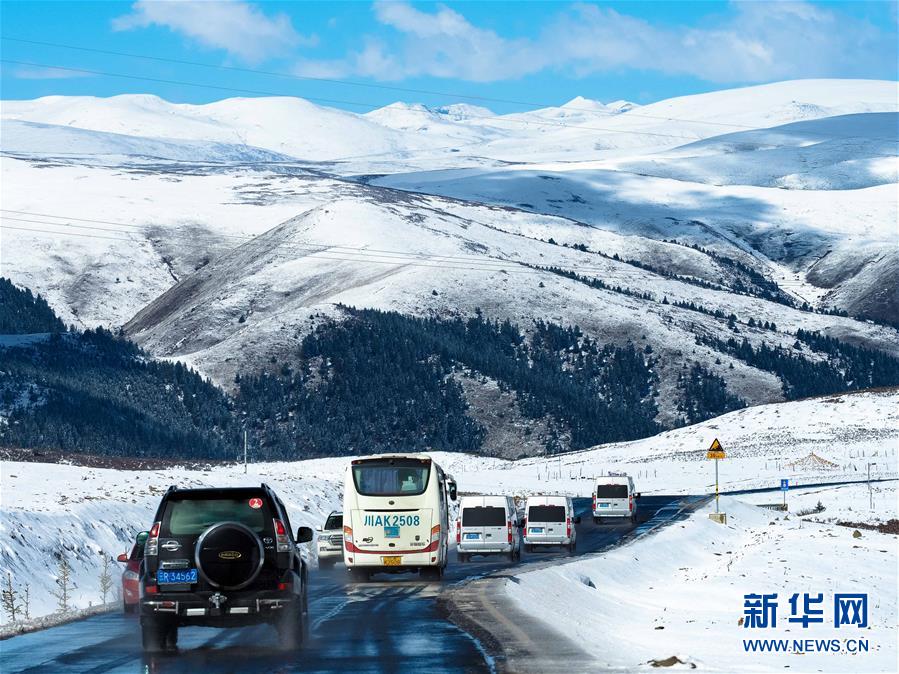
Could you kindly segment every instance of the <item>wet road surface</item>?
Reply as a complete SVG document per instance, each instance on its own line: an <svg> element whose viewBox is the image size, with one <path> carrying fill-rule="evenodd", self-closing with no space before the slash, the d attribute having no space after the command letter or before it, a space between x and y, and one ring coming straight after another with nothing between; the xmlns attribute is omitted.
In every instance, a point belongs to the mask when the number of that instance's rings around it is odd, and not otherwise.
<svg viewBox="0 0 899 674"><path fill-rule="evenodd" d="M77 673L124 672L171 673L228 672L357 672L361 673L438 672L455 673L490 672L493 664L478 641L445 619L435 598L445 589L466 580L506 569L513 572L531 565L563 561L571 556L565 551L554 550L523 555L517 565L498 558L475 557L470 563L458 564L454 551L443 581L422 582L416 574L376 575L371 582L351 584L342 565L329 571L310 570L310 638L302 650L290 654L278 650L275 630L267 625L227 629L184 627L179 630L178 652L144 657L141 649L138 619L121 614L104 614L0 642L0 670L5 674L57 672ZM578 528L577 556L609 548L654 526L686 517L685 505L694 506L701 497L646 496L639 501L638 522L594 525L589 516L590 499L576 499L576 508L586 514Z"/></svg>

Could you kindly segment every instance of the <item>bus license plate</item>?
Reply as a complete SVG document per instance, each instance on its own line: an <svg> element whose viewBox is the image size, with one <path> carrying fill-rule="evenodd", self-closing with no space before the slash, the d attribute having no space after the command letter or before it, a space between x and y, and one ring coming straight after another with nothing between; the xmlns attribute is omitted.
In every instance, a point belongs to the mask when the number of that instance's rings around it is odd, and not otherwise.
<svg viewBox="0 0 899 674"><path fill-rule="evenodd" d="M401 556L382 556L382 562L384 566L401 566Z"/></svg>

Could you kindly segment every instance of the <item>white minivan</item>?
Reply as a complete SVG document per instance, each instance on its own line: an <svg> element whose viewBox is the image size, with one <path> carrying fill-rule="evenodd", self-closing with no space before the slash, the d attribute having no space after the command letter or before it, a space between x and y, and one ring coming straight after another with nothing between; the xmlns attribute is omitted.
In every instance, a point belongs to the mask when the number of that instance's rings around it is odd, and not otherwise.
<svg viewBox="0 0 899 674"><path fill-rule="evenodd" d="M612 518L628 518L635 521L637 512L636 499L640 497L635 491L633 479L629 476L624 474L611 475L597 478L593 494L593 506L592 510L594 523L599 524L603 519Z"/></svg>
<svg viewBox="0 0 899 674"><path fill-rule="evenodd" d="M512 496L485 495L483 496L466 496L461 498L458 518L456 524L457 558L461 562L469 561L472 555L504 554L512 561L521 557L521 534L518 514Z"/></svg>
<svg viewBox="0 0 899 674"><path fill-rule="evenodd" d="M555 495L529 496L526 503L524 527L524 545L526 551L531 552L538 546L558 546L567 547L570 552L575 552L577 533L575 525L580 523L580 517L575 515L572 497Z"/></svg>

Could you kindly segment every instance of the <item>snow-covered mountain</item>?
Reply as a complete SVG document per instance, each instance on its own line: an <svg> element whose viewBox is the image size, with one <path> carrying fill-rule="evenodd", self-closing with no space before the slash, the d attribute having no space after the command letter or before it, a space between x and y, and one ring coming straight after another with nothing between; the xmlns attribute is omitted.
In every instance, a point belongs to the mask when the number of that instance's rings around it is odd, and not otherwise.
<svg viewBox="0 0 899 674"><path fill-rule="evenodd" d="M156 355L184 359L226 385L240 369L258 366L294 347L316 313L339 315L336 303L426 315L475 311L525 324L534 319L577 325L600 342L636 343L660 353L661 391L670 393L683 362L702 359L746 402L779 400L782 383L773 375L695 342L731 333L722 315L736 314L742 336L757 344L790 346L799 327L895 354L899 333L882 325L787 307L784 298L894 323L899 315L899 254L895 251L897 86L893 81L807 80L686 96L643 106L578 98L555 108L501 115L464 103L432 108L402 102L361 115L290 98L229 99L206 105L172 104L153 96L57 97L2 103L3 274L45 295L64 320L83 326L123 326ZM539 267L555 266L612 286L598 288ZM779 299L753 286L763 276L782 285ZM774 332L749 327L748 318L778 323Z"/></svg>

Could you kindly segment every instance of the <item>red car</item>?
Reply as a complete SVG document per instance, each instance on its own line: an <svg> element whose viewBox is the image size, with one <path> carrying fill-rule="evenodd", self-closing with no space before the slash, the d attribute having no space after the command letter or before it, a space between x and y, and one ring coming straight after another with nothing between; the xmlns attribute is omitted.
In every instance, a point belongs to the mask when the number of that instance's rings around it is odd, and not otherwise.
<svg viewBox="0 0 899 674"><path fill-rule="evenodd" d="M139 568L144 555L144 546L148 536L148 532L141 532L137 537L130 553L122 553L117 557L117 561L126 564L122 577L122 586L123 608L125 613L135 613L139 603Z"/></svg>

